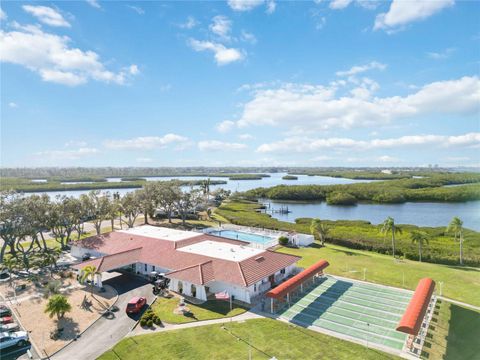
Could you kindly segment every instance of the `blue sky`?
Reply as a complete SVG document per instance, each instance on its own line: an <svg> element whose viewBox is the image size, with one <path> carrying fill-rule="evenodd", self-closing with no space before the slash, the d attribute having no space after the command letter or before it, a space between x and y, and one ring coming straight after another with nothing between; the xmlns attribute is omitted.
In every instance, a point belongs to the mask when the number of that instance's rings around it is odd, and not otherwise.
<svg viewBox="0 0 480 360"><path fill-rule="evenodd" d="M343 0L308 2L253 1L203 2L112 2L91 0L66 2L2 1L0 49L1 71L1 162L2 166L301 166L406 166L436 164L443 166L480 166L480 29L478 22L480 2L441 0L416 2Z"/></svg>

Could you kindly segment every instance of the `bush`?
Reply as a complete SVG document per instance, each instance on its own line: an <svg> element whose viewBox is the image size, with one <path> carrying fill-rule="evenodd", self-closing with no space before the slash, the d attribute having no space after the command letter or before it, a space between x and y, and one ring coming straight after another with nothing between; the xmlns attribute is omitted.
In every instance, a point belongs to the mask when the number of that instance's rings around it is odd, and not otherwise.
<svg viewBox="0 0 480 360"><path fill-rule="evenodd" d="M147 325L147 321L143 316L140 320L140 324L143 328L144 327Z"/></svg>
<svg viewBox="0 0 480 360"><path fill-rule="evenodd" d="M334 193L329 193L327 196L327 204L332 205L355 205L357 201L356 197L349 193L343 192L332 192Z"/></svg>
<svg viewBox="0 0 480 360"><path fill-rule="evenodd" d="M153 321L152 320L148 320L146 324L147 324L148 327L152 327L153 325Z"/></svg>
<svg viewBox="0 0 480 360"><path fill-rule="evenodd" d="M284 236L282 236L278 238L278 243L283 246L287 245L289 241L288 237Z"/></svg>

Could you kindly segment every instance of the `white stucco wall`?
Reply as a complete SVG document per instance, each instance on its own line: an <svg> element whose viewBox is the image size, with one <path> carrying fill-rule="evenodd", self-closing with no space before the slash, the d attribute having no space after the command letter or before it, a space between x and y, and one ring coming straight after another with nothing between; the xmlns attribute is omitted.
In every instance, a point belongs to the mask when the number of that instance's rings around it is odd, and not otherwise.
<svg viewBox="0 0 480 360"><path fill-rule="evenodd" d="M311 245L314 241L314 237L313 235L303 234L294 234L291 239L295 245L300 246L307 246Z"/></svg>
<svg viewBox="0 0 480 360"><path fill-rule="evenodd" d="M248 288L222 282L218 281L212 281L206 285L211 293L216 293L226 291L230 294L234 296L236 300L239 300L250 304L250 294Z"/></svg>

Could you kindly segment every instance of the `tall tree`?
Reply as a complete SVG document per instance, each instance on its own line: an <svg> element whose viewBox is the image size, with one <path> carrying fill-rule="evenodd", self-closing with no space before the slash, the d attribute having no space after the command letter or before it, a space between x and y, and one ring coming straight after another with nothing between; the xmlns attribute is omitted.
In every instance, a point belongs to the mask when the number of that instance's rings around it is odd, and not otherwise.
<svg viewBox="0 0 480 360"><path fill-rule="evenodd" d="M380 231L384 234L386 234L391 233L392 239L392 254L395 259L395 236L398 232L399 235L402 231L399 227L395 225L395 222L393 218L389 216L382 224L381 230Z"/></svg>
<svg viewBox="0 0 480 360"><path fill-rule="evenodd" d="M102 192L98 190L96 191L91 191L86 195L82 195L82 201L86 208L87 212L92 219L97 235L101 235L101 227L103 222L108 219L109 212L110 206L110 196L109 192Z"/></svg>
<svg viewBox="0 0 480 360"><path fill-rule="evenodd" d="M26 235L24 230L25 226L24 225L27 219L26 215L27 211L26 202L24 196L12 191L0 192L0 236L3 241L0 252L0 263L3 262L5 253L8 247L12 257L16 257L16 243L22 240Z"/></svg>
<svg viewBox="0 0 480 360"><path fill-rule="evenodd" d="M137 194L140 205L141 205L144 216L144 223L148 225L148 216L153 217L158 204L158 199L159 187L157 182L147 182L143 187Z"/></svg>
<svg viewBox="0 0 480 360"><path fill-rule="evenodd" d="M121 199L121 212L123 213L125 220L123 220L129 228L133 227L137 218L142 212L142 208L141 203L139 197L138 191L126 193Z"/></svg>
<svg viewBox="0 0 480 360"><path fill-rule="evenodd" d="M93 292L95 275L98 274L97 268L92 265L88 265L83 268L82 269L82 275L80 279L83 282L87 281L85 280L90 280L90 286L91 294L93 297Z"/></svg>
<svg viewBox="0 0 480 360"><path fill-rule="evenodd" d="M463 235L463 221L458 217L454 217L450 222L446 230L448 232L453 232L455 241L459 241L460 251L459 255L460 265L463 265L463 244L464 240Z"/></svg>
<svg viewBox="0 0 480 360"><path fill-rule="evenodd" d="M416 231L412 231L410 235L411 240L413 244L418 244L419 256L419 261L422 262L422 253L423 245L429 243L429 239L428 235L424 232Z"/></svg>
<svg viewBox="0 0 480 360"><path fill-rule="evenodd" d="M330 229L327 224L321 222L321 220L317 218L311 220L310 231L313 236L317 235L321 242L321 245L324 246L324 243L328 235Z"/></svg>
<svg viewBox="0 0 480 360"><path fill-rule="evenodd" d="M157 201L158 199L158 205L164 210L167 215L169 223L173 222L172 221L172 215L176 208L176 204L177 200L182 194L181 190L177 182L173 181L164 182L160 183L159 187L158 196Z"/></svg>
<svg viewBox="0 0 480 360"><path fill-rule="evenodd" d="M175 202L176 208L180 215L182 220L182 224L185 228L186 223L186 219L189 212L195 212L196 208L201 202L201 198L199 190L191 188L188 192L186 191L178 193L177 197Z"/></svg>
<svg viewBox="0 0 480 360"><path fill-rule="evenodd" d="M56 241L61 245L61 249L65 249L66 245L70 240L72 234L78 223L79 214L78 210L79 206L79 201L73 197L61 196L57 196L55 200L51 205L48 212L48 226L54 236Z"/></svg>

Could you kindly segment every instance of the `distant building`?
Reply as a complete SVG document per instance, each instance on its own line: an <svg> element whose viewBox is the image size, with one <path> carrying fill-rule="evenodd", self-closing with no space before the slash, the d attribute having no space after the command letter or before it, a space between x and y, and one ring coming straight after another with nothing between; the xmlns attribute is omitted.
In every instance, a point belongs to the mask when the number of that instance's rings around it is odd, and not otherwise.
<svg viewBox="0 0 480 360"><path fill-rule="evenodd" d="M296 264L300 257L249 247L247 242L199 233L146 225L126 230L113 232L80 240L72 245L71 254L79 259L87 255L96 257L74 266L80 271L87 265L94 265L99 273L95 281L96 286L101 286L101 272L122 268L147 276L152 272L165 273L166 277L171 279L169 286L170 290L202 300L216 293L226 291L236 299L248 303L256 296L268 290L296 271Z"/></svg>

